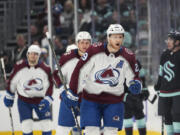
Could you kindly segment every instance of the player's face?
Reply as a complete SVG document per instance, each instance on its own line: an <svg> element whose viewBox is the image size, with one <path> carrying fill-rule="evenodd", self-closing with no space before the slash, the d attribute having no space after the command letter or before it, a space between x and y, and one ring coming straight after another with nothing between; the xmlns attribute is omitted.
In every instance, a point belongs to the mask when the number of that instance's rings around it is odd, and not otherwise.
<svg viewBox="0 0 180 135"><path fill-rule="evenodd" d="M167 46L168 50L172 50L174 45L174 40L172 38L168 37L167 42Z"/></svg>
<svg viewBox="0 0 180 135"><path fill-rule="evenodd" d="M91 44L90 40L84 39L83 40L79 40L78 42L78 46L80 54L84 54Z"/></svg>
<svg viewBox="0 0 180 135"><path fill-rule="evenodd" d="M122 34L112 34L111 36L110 34L108 41L108 45L110 45L112 49L118 51L120 48L122 44L124 39L124 35Z"/></svg>
<svg viewBox="0 0 180 135"><path fill-rule="evenodd" d="M28 58L29 65L36 65L38 61L39 57L39 54L34 52L30 52L30 54L29 52L27 56Z"/></svg>

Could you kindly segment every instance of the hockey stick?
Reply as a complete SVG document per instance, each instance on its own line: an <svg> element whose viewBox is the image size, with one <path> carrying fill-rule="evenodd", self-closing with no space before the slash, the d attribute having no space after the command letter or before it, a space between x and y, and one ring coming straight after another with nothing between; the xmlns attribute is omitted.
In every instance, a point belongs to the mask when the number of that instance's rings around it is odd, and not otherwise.
<svg viewBox="0 0 180 135"><path fill-rule="evenodd" d="M46 32L46 36L50 45L52 52L54 58L57 65L58 70L58 74L63 85L66 91L68 91L68 89L65 83L64 77L63 76L62 71L57 58L56 55L53 42L52 41L48 32ZM71 109L76 125L78 130L81 135L81 130L78 122L77 117L75 114L74 108L72 106Z"/></svg>
<svg viewBox="0 0 180 135"><path fill-rule="evenodd" d="M14 128L13 121L11 108L10 107L8 108L9 110L10 121L11 125L12 135L14 135ZM7 80L5 68L4 60L5 59L1 58L1 64L3 71L4 81L6 85L6 80Z"/></svg>
<svg viewBox="0 0 180 135"><path fill-rule="evenodd" d="M151 104L155 104L154 103L156 100L157 99L157 95L155 94L152 100L148 99L148 100Z"/></svg>
<svg viewBox="0 0 180 135"><path fill-rule="evenodd" d="M162 119L161 128L161 135L164 135L164 117L162 115Z"/></svg>

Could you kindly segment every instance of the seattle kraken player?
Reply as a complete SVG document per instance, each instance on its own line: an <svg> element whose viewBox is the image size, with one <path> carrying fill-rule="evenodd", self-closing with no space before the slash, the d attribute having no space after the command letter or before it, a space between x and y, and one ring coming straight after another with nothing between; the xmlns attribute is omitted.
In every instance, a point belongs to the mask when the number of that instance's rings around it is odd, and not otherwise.
<svg viewBox="0 0 180 135"><path fill-rule="evenodd" d="M154 88L161 93L159 95L158 110L158 114L163 116L165 121L165 126L167 133L167 135L180 135L180 110L179 106L180 100L180 33L176 31L173 31L168 34L167 45L167 49L162 53L160 61L159 71L159 75L157 83Z"/></svg>
<svg viewBox="0 0 180 135"><path fill-rule="evenodd" d="M43 133L42 135L51 135L51 119L52 115L50 109L53 100L52 97L53 85L50 67L45 64L41 61L39 59L41 52L40 47L36 45L32 45L28 48L27 55L27 60L21 60L16 63L8 81L8 84L4 101L5 106L9 107L13 107L14 99L16 91L17 91L18 96L18 100L17 102L19 115L23 133L23 135L32 135L33 133L33 121L32 114L33 108L41 121L41 125Z"/></svg>
<svg viewBox="0 0 180 135"><path fill-rule="evenodd" d="M144 106L143 105L143 101L147 100L149 96L149 93L146 84L145 80L145 76L144 71L139 61L137 60L139 71L139 77L141 78L143 86L141 93L137 95L132 95L128 90L127 86L125 84L125 88L127 95L125 99L124 97L125 104L125 108L124 121L123 125L124 125L126 135L133 135L133 116L134 116L136 120L136 124L139 132L139 135L146 135L146 125L145 116L143 110Z"/></svg>

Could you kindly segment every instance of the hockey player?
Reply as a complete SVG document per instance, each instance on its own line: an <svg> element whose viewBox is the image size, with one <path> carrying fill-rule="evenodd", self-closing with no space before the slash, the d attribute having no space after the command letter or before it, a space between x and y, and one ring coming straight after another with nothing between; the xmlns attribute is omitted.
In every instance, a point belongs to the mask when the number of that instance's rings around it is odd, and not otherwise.
<svg viewBox="0 0 180 135"><path fill-rule="evenodd" d="M72 49L71 52L68 48L67 53L66 53L61 57L59 63L61 67L64 78L66 80L66 84L69 84L71 75L77 63L82 55L84 54L91 44L91 36L88 32L84 31L82 31L78 33L76 37L76 45L78 49ZM71 111L70 108L68 108L63 100L61 100L59 111L58 126L57 131L57 135L68 135L68 133L72 130L73 133L72 127L76 126L75 125L75 122ZM58 75L58 71L56 69L54 72L54 78L56 83L58 87L62 86L62 84ZM64 95L66 93L63 93L60 95ZM75 47L73 46L72 46L73 48ZM61 89L63 89L62 87Z"/></svg>
<svg viewBox="0 0 180 135"><path fill-rule="evenodd" d="M168 34L167 44L167 48L162 54L160 60L159 75L157 83L154 88L159 92L158 113L159 115L163 116L167 133L167 135L180 135L180 110L179 106L180 98L180 52L180 33L176 31L173 31Z"/></svg>
<svg viewBox="0 0 180 135"><path fill-rule="evenodd" d="M136 68L137 64L135 59L135 55L131 51L124 47L122 45L124 38L124 31L123 27L119 24L111 24L107 31L107 37L108 43L98 43L91 46L79 61L76 66L73 72L71 77L69 93L67 93L62 96L62 100L66 101L65 103L75 107L77 101L75 100L78 96L77 95L83 88L82 97L80 112L80 122L82 129L84 126L86 135L100 135L101 118L103 119L104 135L117 135L118 129L121 130L122 128L124 112L124 105L122 102L124 95L124 82L126 78L127 82L127 85L132 94L138 94L141 90L142 85L140 81L138 76L139 72Z"/></svg>
<svg viewBox="0 0 180 135"><path fill-rule="evenodd" d="M18 99L17 103L20 120L22 127L23 135L32 135L33 133L33 121L32 114L33 108L41 121L42 132L43 131L42 135L51 135L51 128L50 128L52 113L51 115L50 107L53 100L51 96L52 95L53 85L51 74L51 69L41 61L39 61L39 59L41 52L40 47L36 45L32 45L28 48L27 55L27 60L21 60L16 63L8 81L8 87L7 85L6 95L4 98L4 102L5 106L10 107L12 107L14 102L15 93L17 90Z"/></svg>
<svg viewBox="0 0 180 135"><path fill-rule="evenodd" d="M149 92L148 92L145 80L145 76L143 72L143 69L139 61L137 60L139 70L139 77L141 78L143 86L141 93L137 95L133 95L126 89L128 89L126 85L125 84L125 88L128 94L125 100L125 109L124 122L124 126L126 135L133 135L133 116L134 116L136 120L136 124L138 128L139 134L140 135L146 135L146 124L143 109L143 101L147 100L149 96Z"/></svg>

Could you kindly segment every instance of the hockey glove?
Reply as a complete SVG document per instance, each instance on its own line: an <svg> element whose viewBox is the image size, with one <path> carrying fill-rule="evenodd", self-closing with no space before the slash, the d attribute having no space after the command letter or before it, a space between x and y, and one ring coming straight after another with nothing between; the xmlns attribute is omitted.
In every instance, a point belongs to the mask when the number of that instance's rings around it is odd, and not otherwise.
<svg viewBox="0 0 180 135"><path fill-rule="evenodd" d="M42 99L39 105L39 111L42 113L46 113L50 108L51 103L52 105L53 98L51 96L47 96L45 97L43 98L45 99Z"/></svg>
<svg viewBox="0 0 180 135"><path fill-rule="evenodd" d="M64 90L61 94L60 96L62 100L66 105L67 107L72 108L70 107L76 108L78 106L79 102L78 103L79 97L77 95L72 92L72 90L68 89L68 91Z"/></svg>
<svg viewBox="0 0 180 135"><path fill-rule="evenodd" d="M130 80L130 85L128 89L129 89L129 91L133 94L139 94L142 88L141 82L137 80L132 80L131 82Z"/></svg>
<svg viewBox="0 0 180 135"><path fill-rule="evenodd" d="M140 94L140 98L143 100L147 100L149 96L149 91L147 90L142 90Z"/></svg>
<svg viewBox="0 0 180 135"><path fill-rule="evenodd" d="M8 91L6 91L6 94L4 98L4 103L6 107L12 107L14 102L14 97L16 96Z"/></svg>

